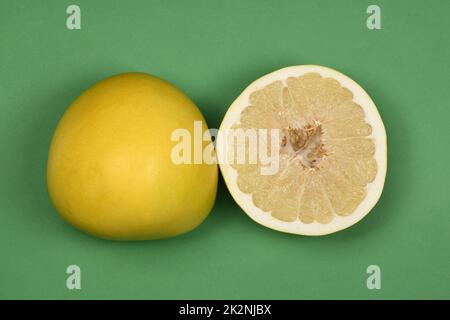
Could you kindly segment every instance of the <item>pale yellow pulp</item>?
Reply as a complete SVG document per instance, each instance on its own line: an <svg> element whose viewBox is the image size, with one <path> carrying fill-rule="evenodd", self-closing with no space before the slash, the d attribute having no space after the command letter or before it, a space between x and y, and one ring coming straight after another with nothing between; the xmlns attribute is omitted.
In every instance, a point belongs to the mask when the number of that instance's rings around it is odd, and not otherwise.
<svg viewBox="0 0 450 320"><path fill-rule="evenodd" d="M233 128L252 129L280 129L280 140L275 142L280 145L280 169L275 175L262 175L260 171L261 163L253 164L231 164L238 174L237 181L238 188L244 193L251 194L254 205L264 211L269 212L274 218L288 222L298 219L304 223L311 223L316 221L325 225L333 220L334 215L345 216L353 213L366 196L366 186L375 179L377 172L377 164L375 158L375 142L371 136L372 128L365 120L365 114L361 106L355 103L351 92L334 79L321 77L318 73L309 73L299 77L291 77L283 81L276 81L255 92L250 95L250 105L245 108L240 115L240 123L232 126Z"/></svg>

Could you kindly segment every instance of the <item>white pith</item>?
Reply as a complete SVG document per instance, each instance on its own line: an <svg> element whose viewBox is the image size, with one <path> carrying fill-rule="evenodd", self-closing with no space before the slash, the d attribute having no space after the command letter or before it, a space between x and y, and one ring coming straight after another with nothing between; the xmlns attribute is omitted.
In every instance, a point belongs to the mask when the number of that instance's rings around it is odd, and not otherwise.
<svg viewBox="0 0 450 320"><path fill-rule="evenodd" d="M373 182L367 185L367 195L354 212L347 216L334 215L334 219L330 223L322 224L316 222L305 224L298 219L292 222L285 222L275 218L268 212L263 211L254 205L250 194L243 193L237 186L237 171L226 162L219 164L226 184L233 198L249 217L258 223L272 229L289 233L305 235L326 235L346 228L356 223L366 216L375 205L380 197L383 189L387 166L387 153L386 133L382 120L374 103L367 93L354 81L340 72L326 67L314 65L304 65L284 68L261 77L248 86L232 104L225 115L219 130L225 133L233 124L239 123L241 111L249 105L249 97L252 92L256 91L277 80L285 81L288 77L297 77L312 72L320 74L322 77L335 79L344 87L350 90L353 94L353 100L363 108L366 121L373 127L371 136L375 141L375 158L377 162L377 174ZM226 149L223 145L225 135L219 134L217 138L217 152L219 160L227 158L221 152Z"/></svg>

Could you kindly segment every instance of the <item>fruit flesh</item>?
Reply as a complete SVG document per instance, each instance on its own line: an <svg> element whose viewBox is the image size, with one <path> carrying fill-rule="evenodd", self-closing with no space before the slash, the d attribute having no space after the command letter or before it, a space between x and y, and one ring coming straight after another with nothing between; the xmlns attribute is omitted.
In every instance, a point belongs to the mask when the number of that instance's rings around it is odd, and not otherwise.
<svg viewBox="0 0 450 320"><path fill-rule="evenodd" d="M175 129L184 128L193 135L193 121L202 121L204 131L208 128L198 108L180 91L166 81L141 73L128 73L106 79L93 86L79 97L66 112L58 125L53 138L49 154L47 177L49 193L55 207L63 218L84 231L103 238L121 240L157 239L176 235L191 230L202 222L209 213L214 202L217 185L217 166L206 164L174 164L171 159L171 151L175 143L171 139L171 134Z"/></svg>
<svg viewBox="0 0 450 320"><path fill-rule="evenodd" d="M371 136L372 128L366 121L363 109L353 101L353 94L334 79L321 77L318 73L308 73L298 77L290 77L283 81L275 81L252 93L249 99L249 105L240 113L240 122L232 128L253 129L280 129L280 140L272 142L280 144L280 169L275 175L260 175L260 164L231 164L237 171L237 186L244 193L251 194L253 203L262 210L270 213L276 219L288 222L298 220L304 223L318 222L322 224L329 224L336 215L343 216L350 215L365 198L367 185L374 180L377 174L377 164L375 158L375 144Z"/></svg>

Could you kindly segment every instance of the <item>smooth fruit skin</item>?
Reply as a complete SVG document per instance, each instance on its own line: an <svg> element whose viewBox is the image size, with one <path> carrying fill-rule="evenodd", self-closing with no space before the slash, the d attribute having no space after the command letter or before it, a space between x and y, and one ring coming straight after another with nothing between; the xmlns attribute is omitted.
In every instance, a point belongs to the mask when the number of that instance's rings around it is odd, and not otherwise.
<svg viewBox="0 0 450 320"><path fill-rule="evenodd" d="M217 164L176 164L171 161L171 150L176 143L170 139L174 129L185 128L193 136L194 120L202 121L204 130L208 130L205 121L199 110L187 96L168 82L143 73L126 73L108 78L96 84L76 99L61 119L54 134L49 153L47 173L48 191L54 206L63 218L76 227L90 234L103 238L117 240L138 240L163 238L177 235L191 230L200 224L210 212L216 196L218 173Z"/></svg>

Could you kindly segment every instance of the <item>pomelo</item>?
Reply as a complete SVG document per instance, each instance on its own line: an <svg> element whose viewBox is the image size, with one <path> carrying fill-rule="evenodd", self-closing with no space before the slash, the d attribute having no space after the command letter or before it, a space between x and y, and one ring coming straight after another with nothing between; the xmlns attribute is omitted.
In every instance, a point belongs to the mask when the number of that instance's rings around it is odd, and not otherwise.
<svg viewBox="0 0 450 320"><path fill-rule="evenodd" d="M248 86L232 104L226 114L221 125L216 147L221 171L231 195L250 218L267 227L284 232L305 235L324 235L347 228L365 217L378 201L383 189L387 166L387 153L386 133L382 120L374 103L365 90L354 81L338 71L325 67L313 65L305 65L285 68L261 77ZM236 154L236 135L227 134L233 130L240 130L248 139L253 131L278 132L277 138L266 137L265 147L250 149L249 144L244 145L245 162L238 163L229 153ZM264 172L265 166L258 156L256 163L249 161L253 150L268 150L269 155L279 162L274 166L277 170L270 174Z"/></svg>
<svg viewBox="0 0 450 320"><path fill-rule="evenodd" d="M206 218L212 207L215 199L218 173L216 164L175 164L171 158L171 151L176 143L171 140L171 133L179 128L193 132L193 123L200 120L206 132L207 126L201 112L188 97L173 85L156 77L142 73L125 73L105 79L91 87L73 102L60 121L53 136L49 153L47 177L49 194L55 207L62 217L76 227L90 234L106 239L125 240L158 239L177 235L193 229Z"/></svg>

